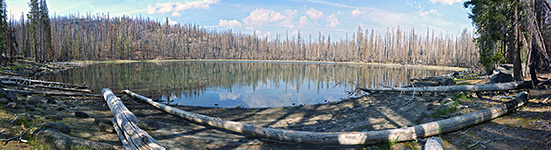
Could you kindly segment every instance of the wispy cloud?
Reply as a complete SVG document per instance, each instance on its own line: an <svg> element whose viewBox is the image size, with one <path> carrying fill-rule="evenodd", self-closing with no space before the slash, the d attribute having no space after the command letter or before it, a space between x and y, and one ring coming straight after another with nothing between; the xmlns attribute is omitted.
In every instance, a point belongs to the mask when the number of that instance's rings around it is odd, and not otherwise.
<svg viewBox="0 0 551 150"><path fill-rule="evenodd" d="M351 13L351 15L355 17L363 13L357 8L358 9L353 10Z"/></svg>
<svg viewBox="0 0 551 150"><path fill-rule="evenodd" d="M328 22L327 26L330 27L335 27L339 25L340 25L340 23L338 19L335 14L334 14L330 15L330 16L326 18L327 23Z"/></svg>
<svg viewBox="0 0 551 150"><path fill-rule="evenodd" d="M430 14L436 15L440 15L437 10L433 9L432 9L428 11L419 10L418 13L418 15L424 17Z"/></svg>
<svg viewBox="0 0 551 150"><path fill-rule="evenodd" d="M172 16L177 16L181 15L180 12L183 11L190 9L209 9L211 4L215 4L219 2L219 0L205 0L203 1L184 2L182 3L171 2L165 3L158 3L153 6L149 4L147 7L147 10L148 14L161 13L170 13L171 11Z"/></svg>
<svg viewBox="0 0 551 150"><path fill-rule="evenodd" d="M222 27L233 28L242 26L242 25L239 21L235 20L219 20L219 22L218 26Z"/></svg>
<svg viewBox="0 0 551 150"><path fill-rule="evenodd" d="M441 3L447 5L453 5L455 3L459 3L465 1L463 0L428 0L432 3Z"/></svg>
<svg viewBox="0 0 551 150"><path fill-rule="evenodd" d="M322 17L323 17L323 12L320 11L313 8L310 8L306 13L306 15L312 19L318 19Z"/></svg>
<svg viewBox="0 0 551 150"><path fill-rule="evenodd" d="M319 0L307 0L310 2L314 3L327 5L335 7L353 8L357 8L349 5L338 3L330 2Z"/></svg>

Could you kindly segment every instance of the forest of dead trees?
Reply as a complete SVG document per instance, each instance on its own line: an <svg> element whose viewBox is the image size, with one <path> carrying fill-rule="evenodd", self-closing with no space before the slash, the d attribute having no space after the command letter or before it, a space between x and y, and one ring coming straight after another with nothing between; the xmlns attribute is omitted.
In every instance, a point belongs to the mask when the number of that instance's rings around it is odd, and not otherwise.
<svg viewBox="0 0 551 150"><path fill-rule="evenodd" d="M9 25L14 31L19 48L15 49L17 54L46 61L95 60L124 59L244 59L267 60L298 60L347 62L348 61L378 63L420 64L471 67L478 64L478 53L474 42L472 31L465 30L458 36L436 34L428 28L426 33L416 32L414 28L408 30L399 27L389 28L384 32L360 28L354 33L341 40L335 40L321 32L317 35L301 35L300 31L296 36L278 34L272 37L262 37L254 34L245 34L229 30L218 31L213 29L205 29L198 25L188 24L169 25L167 21L158 21L145 17L111 16L107 14L56 16L51 18L51 51L33 47L33 34L28 31L33 27L31 21L23 15L19 20L9 20Z"/></svg>

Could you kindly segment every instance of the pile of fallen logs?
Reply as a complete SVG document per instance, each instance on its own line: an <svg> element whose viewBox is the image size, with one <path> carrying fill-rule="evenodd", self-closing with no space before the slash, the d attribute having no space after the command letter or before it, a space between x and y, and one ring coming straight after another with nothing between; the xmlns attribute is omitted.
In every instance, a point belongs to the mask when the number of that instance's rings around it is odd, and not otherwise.
<svg viewBox="0 0 551 150"><path fill-rule="evenodd" d="M77 85L63 83L38 80L27 79L14 77L10 77L0 76L0 86L6 87L6 85L26 87L27 88L23 90L19 89L14 89L2 88L1 91L8 91L17 93L28 94L41 94L45 95L66 96L82 96L99 97L102 95L98 94L90 94L93 92L86 87ZM37 88L57 90L58 91L45 91L26 89L28 88Z"/></svg>

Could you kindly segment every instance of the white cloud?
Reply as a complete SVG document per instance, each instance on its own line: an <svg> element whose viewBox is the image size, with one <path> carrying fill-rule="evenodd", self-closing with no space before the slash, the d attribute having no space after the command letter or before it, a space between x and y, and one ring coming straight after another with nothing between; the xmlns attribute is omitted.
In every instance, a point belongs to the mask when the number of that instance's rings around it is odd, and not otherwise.
<svg viewBox="0 0 551 150"><path fill-rule="evenodd" d="M167 13L172 12L172 16L177 16L181 15L179 11L184 11L190 9L209 9L211 4L214 4L219 2L219 0L204 0L202 1L198 1L179 3L172 2L164 3L159 3L155 4L155 6L148 5L147 10L148 14L161 13Z"/></svg>
<svg viewBox="0 0 551 150"><path fill-rule="evenodd" d="M243 25L238 21L236 20L219 20L219 22L218 26L230 28L233 28L238 27Z"/></svg>
<svg viewBox="0 0 551 150"><path fill-rule="evenodd" d="M293 28L292 20L296 14L297 10L287 10L283 13L278 12L271 10L260 8L261 9L256 9L250 12L249 16L248 16L242 20L248 27L249 28L261 26L268 23L274 23L279 22L279 25L291 28Z"/></svg>
<svg viewBox="0 0 551 150"><path fill-rule="evenodd" d="M326 26L331 27L335 27L339 25L340 25L340 23L338 19L335 14L334 14L330 15L330 16L326 18L326 20L329 24Z"/></svg>
<svg viewBox="0 0 551 150"><path fill-rule="evenodd" d="M459 3L465 0L428 0L432 3L440 3L448 5L453 5L455 3Z"/></svg>
<svg viewBox="0 0 551 150"><path fill-rule="evenodd" d="M308 24L309 22L308 21L308 17L304 16L302 16L301 18L300 16L299 26L303 27L304 26Z"/></svg>
<svg viewBox="0 0 551 150"><path fill-rule="evenodd" d="M236 100L241 97L241 94L229 93L219 93L219 98L221 101L230 100Z"/></svg>
<svg viewBox="0 0 551 150"><path fill-rule="evenodd" d="M350 13L355 17L359 15L363 13L357 8L357 9L354 10Z"/></svg>
<svg viewBox="0 0 551 150"><path fill-rule="evenodd" d="M426 16L430 14L439 15L438 11L434 9L432 9L428 11L419 10L418 12L419 16L425 17Z"/></svg>
<svg viewBox="0 0 551 150"><path fill-rule="evenodd" d="M313 8L310 8L306 13L306 15L309 15L307 16L313 19L318 19L322 17L323 16L323 12L320 11Z"/></svg>
<svg viewBox="0 0 551 150"><path fill-rule="evenodd" d="M168 19L168 24L170 25L174 25L178 24L178 22L170 19Z"/></svg>

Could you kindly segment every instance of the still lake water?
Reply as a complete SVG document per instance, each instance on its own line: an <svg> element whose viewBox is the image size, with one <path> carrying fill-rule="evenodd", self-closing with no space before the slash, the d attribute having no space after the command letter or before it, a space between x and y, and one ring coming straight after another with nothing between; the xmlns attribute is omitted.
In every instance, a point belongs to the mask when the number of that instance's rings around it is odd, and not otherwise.
<svg viewBox="0 0 551 150"><path fill-rule="evenodd" d="M163 62L157 63L147 62L125 63L96 64L48 75L44 78L51 80L76 84L86 84L93 90L99 92L103 88L109 88L117 92L127 89L151 98L161 100L165 103L196 106L219 107L234 107L239 106L248 108L271 107L315 104L336 101L348 96L348 92L353 91L357 85L361 87L400 86L408 84L408 79L442 75L452 71L372 65L321 63L258 62L212 61L179 61L177 62Z"/></svg>

